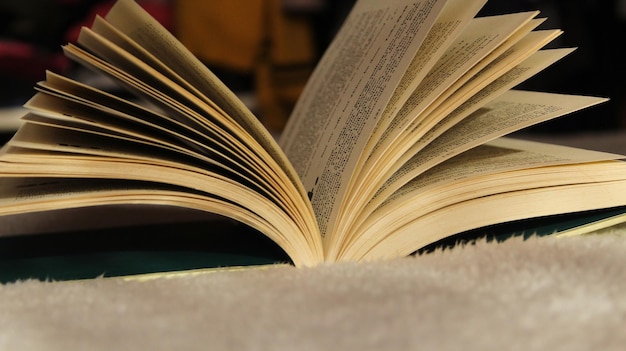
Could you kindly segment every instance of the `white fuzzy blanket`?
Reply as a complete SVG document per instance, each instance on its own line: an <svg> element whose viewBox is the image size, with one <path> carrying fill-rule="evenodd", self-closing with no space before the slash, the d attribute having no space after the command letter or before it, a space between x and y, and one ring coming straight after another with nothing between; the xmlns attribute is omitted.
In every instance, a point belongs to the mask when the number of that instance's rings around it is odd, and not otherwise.
<svg viewBox="0 0 626 351"><path fill-rule="evenodd" d="M65 282L28 281L0 286L0 350L254 350L290 349L299 350L568 350L624 350L626 346L626 237L625 230L603 234L559 239L552 237L508 240L502 243L485 242L421 256L368 264L337 264L308 269L280 266L263 269L233 270L139 281L116 278Z"/></svg>

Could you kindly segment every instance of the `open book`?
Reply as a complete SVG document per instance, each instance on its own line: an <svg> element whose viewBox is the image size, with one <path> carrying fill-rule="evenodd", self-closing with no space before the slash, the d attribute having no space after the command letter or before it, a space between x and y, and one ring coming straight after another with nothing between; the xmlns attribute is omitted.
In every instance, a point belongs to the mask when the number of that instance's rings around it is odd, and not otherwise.
<svg viewBox="0 0 626 351"><path fill-rule="evenodd" d="M562 31L535 29L543 21L536 11L475 18L485 0L359 0L312 74L278 142L240 100L191 53L132 0L119 0L104 18L96 18L91 28L83 28L77 43L64 46L66 56L126 87L135 98L120 97L52 72L36 86L37 92L24 106L30 111L23 117L24 123L0 154L0 215L30 217L44 212L76 208L103 208L127 205L168 206L210 212L233 219L259 231L276 243L297 266L311 266L325 262L387 259L410 254L431 243L463 231L507 221L626 205L626 163L617 155L504 138L513 131L603 102L604 98L511 90L518 84L570 53L572 49L542 49Z"/></svg>

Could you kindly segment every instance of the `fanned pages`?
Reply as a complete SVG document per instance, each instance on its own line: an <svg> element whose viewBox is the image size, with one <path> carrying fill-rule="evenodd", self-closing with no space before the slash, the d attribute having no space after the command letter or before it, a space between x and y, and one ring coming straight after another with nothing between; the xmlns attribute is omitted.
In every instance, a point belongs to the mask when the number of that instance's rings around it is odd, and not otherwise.
<svg viewBox="0 0 626 351"><path fill-rule="evenodd" d="M438 240L484 226L536 217L626 206L626 164L619 155L509 139L509 133L604 102L606 98L513 90L519 84L571 53L573 48L545 49L562 31L537 29L544 19L535 11L476 18L486 0L358 0L311 76L278 142L245 105L199 60L133 0L118 0L105 17L96 17L92 26L83 28L77 42L62 46L66 55L75 62L111 80L132 94L120 96L51 71L35 88L36 93L25 105L24 123L0 153L0 217L40 218L42 213L68 209L91 208L105 212L117 206L138 205L191 209L216 214L242 223L268 237L284 251L295 266L312 266L326 262L376 260L408 255Z"/></svg>

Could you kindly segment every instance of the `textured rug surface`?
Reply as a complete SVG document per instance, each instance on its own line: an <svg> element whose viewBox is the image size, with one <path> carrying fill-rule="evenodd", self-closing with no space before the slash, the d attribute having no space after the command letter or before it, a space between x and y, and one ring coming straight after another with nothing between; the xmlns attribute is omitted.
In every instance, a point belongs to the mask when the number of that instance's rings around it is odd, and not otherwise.
<svg viewBox="0 0 626 351"><path fill-rule="evenodd" d="M283 349L306 350L452 350L623 350L626 343L626 237L623 230L608 233L559 239L551 237L509 240L501 243L483 242L420 256L375 263L339 264L303 269L286 266L182 275L142 281L114 278L64 282L25 281L0 286L0 350L260 350Z"/></svg>

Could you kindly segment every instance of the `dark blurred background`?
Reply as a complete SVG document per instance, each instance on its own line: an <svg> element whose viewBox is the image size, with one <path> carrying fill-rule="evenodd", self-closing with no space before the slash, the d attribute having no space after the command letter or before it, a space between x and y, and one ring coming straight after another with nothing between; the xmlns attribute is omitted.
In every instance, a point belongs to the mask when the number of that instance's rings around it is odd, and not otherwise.
<svg viewBox="0 0 626 351"><path fill-rule="evenodd" d="M222 1L166 0L137 0L140 4L176 35L232 88L249 96L249 104L271 130L280 131L303 85L319 57L352 5L353 0L256 0ZM540 28L561 28L566 32L550 46L559 47L579 47L574 53L523 84L520 88L542 91L611 97L608 103L532 128L533 133L565 133L600 130L626 129L625 69L623 48L626 13L626 0L585 1L581 0L491 0L479 15L487 15L540 9L540 16L549 18ZM79 69L63 57L60 46L75 39L81 25L89 25L95 14L105 14L112 2L108 0L0 0L0 125L3 117L1 110L22 105L33 93L32 85L44 77L45 68L72 76Z"/></svg>

